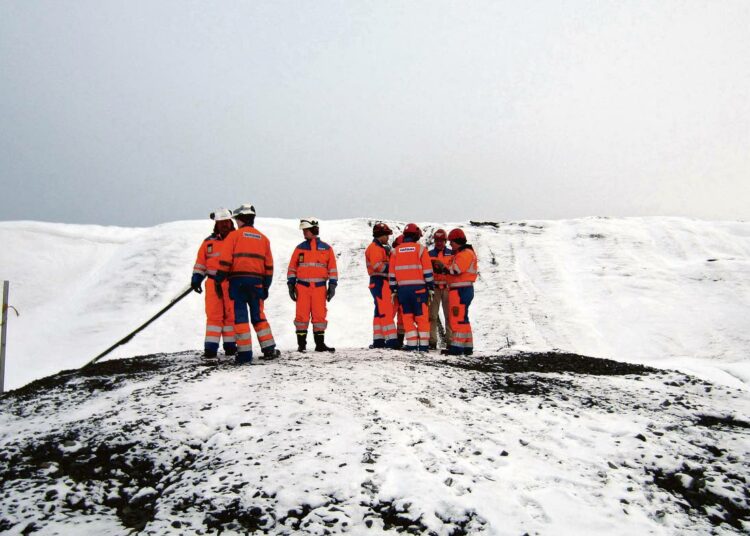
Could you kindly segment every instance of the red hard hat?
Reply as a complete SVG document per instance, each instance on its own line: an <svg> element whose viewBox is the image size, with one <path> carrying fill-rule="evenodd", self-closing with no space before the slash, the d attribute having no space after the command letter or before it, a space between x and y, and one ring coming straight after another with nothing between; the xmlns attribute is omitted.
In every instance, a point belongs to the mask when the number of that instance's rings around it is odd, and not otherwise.
<svg viewBox="0 0 750 536"><path fill-rule="evenodd" d="M418 238L422 236L422 232L420 228L414 223L409 223L405 226L404 231L403 230L404 235L410 234L408 235L416 235L417 237Z"/></svg>
<svg viewBox="0 0 750 536"><path fill-rule="evenodd" d="M394 239L393 243L393 247L397 247L399 245L403 243L404 240L404 236L405 235L401 234L396 238Z"/></svg>
<svg viewBox="0 0 750 536"><path fill-rule="evenodd" d="M463 240L465 241L466 240L466 236L464 232L460 229L456 228L456 229L451 230L449 234L448 235L448 240L453 241Z"/></svg>
<svg viewBox="0 0 750 536"><path fill-rule="evenodd" d="M373 226L373 237L377 237L385 235L391 235L393 232L386 223L378 223Z"/></svg>
<svg viewBox="0 0 750 536"><path fill-rule="evenodd" d="M447 239L447 235L446 231L442 229L439 229L434 232L433 236L433 240L436 241L444 241Z"/></svg>

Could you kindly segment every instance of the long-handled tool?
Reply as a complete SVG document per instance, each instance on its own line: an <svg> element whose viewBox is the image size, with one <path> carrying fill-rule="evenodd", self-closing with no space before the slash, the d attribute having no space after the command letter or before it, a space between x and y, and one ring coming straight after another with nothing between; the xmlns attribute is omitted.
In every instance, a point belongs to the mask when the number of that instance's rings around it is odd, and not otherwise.
<svg viewBox="0 0 750 536"><path fill-rule="evenodd" d="M438 313L438 334L440 347L442 347L446 346L446 333L439 315Z"/></svg>
<svg viewBox="0 0 750 536"><path fill-rule="evenodd" d="M193 291L192 287L188 287L174 298L163 308L143 324L103 352L85 364L82 369L95 363L100 359L108 354L118 347L127 343L137 334L157 319L181 300L191 292Z"/></svg>

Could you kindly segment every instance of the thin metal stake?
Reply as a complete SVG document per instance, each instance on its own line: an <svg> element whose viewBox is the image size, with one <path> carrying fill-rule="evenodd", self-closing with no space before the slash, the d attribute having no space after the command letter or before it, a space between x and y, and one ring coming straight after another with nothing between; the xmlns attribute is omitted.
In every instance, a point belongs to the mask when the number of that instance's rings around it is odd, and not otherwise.
<svg viewBox="0 0 750 536"><path fill-rule="evenodd" d="M9 291L9 281L5 280L3 284L2 313L2 320L0 326L0 394L4 393L5 360L6 346L7 322L8 301Z"/></svg>

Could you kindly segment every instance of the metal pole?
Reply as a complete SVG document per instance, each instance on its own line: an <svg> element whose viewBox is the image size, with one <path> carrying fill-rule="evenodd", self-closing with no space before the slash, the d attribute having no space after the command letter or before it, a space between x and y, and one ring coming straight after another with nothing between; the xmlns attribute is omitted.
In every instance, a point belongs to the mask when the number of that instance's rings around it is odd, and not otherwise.
<svg viewBox="0 0 750 536"><path fill-rule="evenodd" d="M9 281L5 280L3 284L2 315L2 320L0 326L0 394L4 393L5 360L6 345L7 323L8 302L9 290Z"/></svg>
<svg viewBox="0 0 750 536"><path fill-rule="evenodd" d="M107 355L119 346L126 344L137 334L157 319L187 295L193 291L193 287L188 287L183 291L169 302L170 303L158 312L147 321L125 337L91 360L82 367L80 368L84 368L93 364L103 357Z"/></svg>

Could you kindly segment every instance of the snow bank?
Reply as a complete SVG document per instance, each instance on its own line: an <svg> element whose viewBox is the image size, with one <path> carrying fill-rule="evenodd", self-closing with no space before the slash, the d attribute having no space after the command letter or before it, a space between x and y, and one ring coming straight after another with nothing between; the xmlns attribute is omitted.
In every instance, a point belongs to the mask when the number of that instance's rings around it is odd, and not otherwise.
<svg viewBox="0 0 750 536"><path fill-rule="evenodd" d="M750 380L750 321L746 320L750 301L750 224L739 222L708 222L677 218L590 218L574 220L510 222L478 226L463 225L479 256L480 275L472 313L477 351L519 350L540 351L554 349L680 369L705 378L735 386L745 386ZM26 222L0 222L0 279L11 280L11 302L22 314L10 317L6 385L10 389L63 369L81 366L148 318L187 286L198 245L211 231L210 221L180 221L143 229ZM370 342L372 305L364 265L364 249L370 241L369 219L322 222L321 238L331 243L337 254L341 283L329 311L329 340L338 347L364 347ZM192 294L136 338L110 355L114 358L158 352L173 352L202 347L204 297ZM294 220L260 218L257 226L270 237L276 264L275 280L266 312L281 350L294 347L293 303L288 299L284 285L286 266L294 246L302 240ZM436 224L422 224L428 236Z"/></svg>

